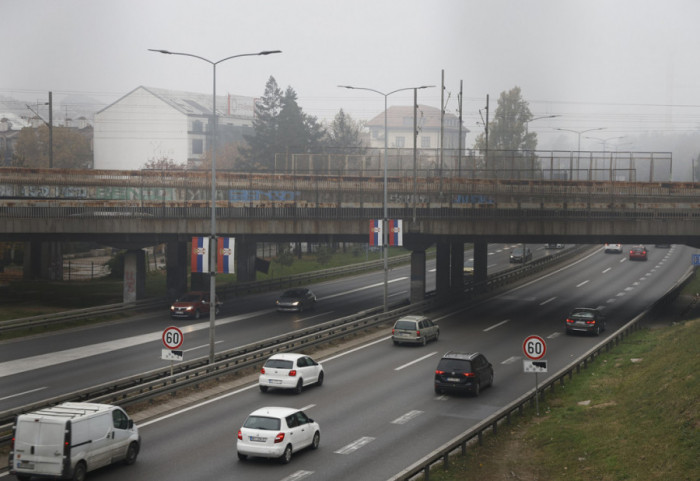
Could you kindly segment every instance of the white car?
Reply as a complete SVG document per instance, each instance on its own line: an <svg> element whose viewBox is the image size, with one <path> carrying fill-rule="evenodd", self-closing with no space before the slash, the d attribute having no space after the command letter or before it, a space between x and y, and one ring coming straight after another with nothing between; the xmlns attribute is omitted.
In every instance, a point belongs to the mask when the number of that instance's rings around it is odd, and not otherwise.
<svg viewBox="0 0 700 481"><path fill-rule="evenodd" d="M622 245L620 244L612 244L606 243L604 247L604 252L607 253L622 253Z"/></svg>
<svg viewBox="0 0 700 481"><path fill-rule="evenodd" d="M314 449L318 448L320 441L320 428L318 424L301 410L285 407L263 407L250 414L238 432L237 453L239 460L244 461L250 456L270 458L276 458L286 465L291 459L292 453L308 447Z"/></svg>
<svg viewBox="0 0 700 481"><path fill-rule="evenodd" d="M259 387L262 392L267 392L269 388L288 389L292 389L297 393L301 393L304 387L310 385L315 384L319 386L323 384L324 378L324 371L322 365L314 360L309 356L303 354L293 353L279 353L269 357L261 369L259 377Z"/></svg>

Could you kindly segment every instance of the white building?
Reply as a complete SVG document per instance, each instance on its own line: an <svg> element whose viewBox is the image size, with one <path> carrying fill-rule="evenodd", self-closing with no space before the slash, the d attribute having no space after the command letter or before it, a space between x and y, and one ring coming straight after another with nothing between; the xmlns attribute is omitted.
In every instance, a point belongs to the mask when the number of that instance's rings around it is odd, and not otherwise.
<svg viewBox="0 0 700 481"><path fill-rule="evenodd" d="M105 108L96 113L94 123L94 169L141 170L147 163L164 160L185 166L196 166L208 149L211 138L210 122L212 118L212 95L167 90L140 86ZM244 134L253 135L252 123L254 116L254 98L228 95L217 96L216 102L217 118L217 142L241 140Z"/></svg>
<svg viewBox="0 0 700 481"><path fill-rule="evenodd" d="M417 138L417 149L437 149L441 147L440 140L441 123L443 132L442 145L443 149L459 149L459 118L452 114L446 113L442 122L440 109L424 105L418 105L416 115L416 121L418 133ZM387 109L387 116L388 148L413 148L414 106L392 106ZM370 131L370 148L384 148L384 111L366 123ZM465 141L468 130L462 126L462 148L465 148Z"/></svg>

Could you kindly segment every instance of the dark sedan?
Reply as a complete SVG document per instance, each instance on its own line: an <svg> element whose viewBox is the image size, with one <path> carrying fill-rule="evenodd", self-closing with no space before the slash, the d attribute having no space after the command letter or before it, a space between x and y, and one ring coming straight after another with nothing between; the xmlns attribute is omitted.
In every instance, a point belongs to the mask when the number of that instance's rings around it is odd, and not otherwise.
<svg viewBox="0 0 700 481"><path fill-rule="evenodd" d="M639 246L634 246L630 249L629 254L629 260L642 260L647 261L647 251L644 246L638 245Z"/></svg>
<svg viewBox="0 0 700 481"><path fill-rule="evenodd" d="M316 303L316 297L310 289L306 288L293 288L285 291L280 295L276 301L276 309L279 311L293 311L300 312L304 310L314 308Z"/></svg>
<svg viewBox="0 0 700 481"><path fill-rule="evenodd" d="M574 308L566 318L566 333L570 334L574 332L579 332L590 333L598 335L606 329L606 324L605 317L600 309L592 308Z"/></svg>

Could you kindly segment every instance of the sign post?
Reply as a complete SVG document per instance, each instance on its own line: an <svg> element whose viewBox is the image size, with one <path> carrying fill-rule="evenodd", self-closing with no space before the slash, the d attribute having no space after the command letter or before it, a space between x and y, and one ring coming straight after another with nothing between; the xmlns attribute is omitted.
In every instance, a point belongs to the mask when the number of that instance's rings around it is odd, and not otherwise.
<svg viewBox="0 0 700 481"><path fill-rule="evenodd" d="M173 376L173 364L175 360L182 361L183 357L183 352L177 349L182 346L184 339L183 333L178 327L170 326L163 331L162 338L162 342L167 349L162 349L162 359L166 360L170 360L170 375Z"/></svg>
<svg viewBox="0 0 700 481"><path fill-rule="evenodd" d="M536 413L539 417L539 397L538 372L547 372L547 362L541 359L546 355L546 343L542 337L534 335L529 335L523 343L523 351L526 357L528 357L530 361L524 360L524 372L535 372L535 389Z"/></svg>

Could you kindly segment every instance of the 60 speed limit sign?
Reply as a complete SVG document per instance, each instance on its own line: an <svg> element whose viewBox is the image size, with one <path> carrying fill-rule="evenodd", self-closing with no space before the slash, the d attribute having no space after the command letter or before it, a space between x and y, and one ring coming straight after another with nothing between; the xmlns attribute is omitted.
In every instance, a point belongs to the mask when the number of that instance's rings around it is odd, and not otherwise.
<svg viewBox="0 0 700 481"><path fill-rule="evenodd" d="M530 359L534 360L538 360L544 357L546 352L546 345L544 340L540 337L535 335L531 335L526 338L523 344L523 350L525 355Z"/></svg>
<svg viewBox="0 0 700 481"><path fill-rule="evenodd" d="M171 350L178 349L183 343L184 338L181 330L176 327L172 326L165 329L162 336L162 340L165 347Z"/></svg>

